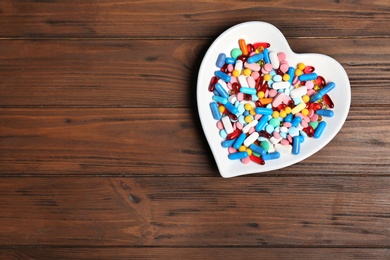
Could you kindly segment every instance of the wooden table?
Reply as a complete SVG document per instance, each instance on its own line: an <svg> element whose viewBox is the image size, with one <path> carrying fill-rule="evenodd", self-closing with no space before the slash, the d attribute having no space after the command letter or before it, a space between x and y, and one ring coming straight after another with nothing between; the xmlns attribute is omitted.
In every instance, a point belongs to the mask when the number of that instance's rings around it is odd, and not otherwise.
<svg viewBox="0 0 390 260"><path fill-rule="evenodd" d="M269 1L262 3L254 1L137 1L70 0L20 1L5 0L0 3L0 255L0 259L65 259L69 258L102 259L284 259L369 259L390 257L390 116L390 4L388 0L370 1ZM209 46L218 35L235 24L259 19L275 25L283 32L295 52L323 53L337 59L346 70L350 78L352 93L351 109L343 128L327 146L313 156L285 169L228 179L221 178L201 128L196 106L196 79L201 60Z"/></svg>

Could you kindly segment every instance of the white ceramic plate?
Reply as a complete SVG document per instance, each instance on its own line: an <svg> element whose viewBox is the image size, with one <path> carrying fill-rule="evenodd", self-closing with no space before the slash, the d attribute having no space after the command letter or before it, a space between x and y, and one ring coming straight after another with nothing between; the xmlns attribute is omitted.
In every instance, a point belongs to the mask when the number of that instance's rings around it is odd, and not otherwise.
<svg viewBox="0 0 390 260"><path fill-rule="evenodd" d="M282 33L274 26L268 23L256 21L252 21L239 24L230 28L220 35L213 43L208 50L201 64L198 76L197 87L197 100L198 110L203 130L212 152L221 176L225 178L254 173L264 172L283 168L299 162L312 155L329 143L339 131L346 120L349 110L351 98L350 85L348 77L343 67L334 59L324 55L311 53L303 54L294 53L291 49ZM311 138L306 138L301 147L299 155L287 154L281 154L281 158L274 160L267 160L264 165L259 165L253 162L246 164L241 163L240 160L229 160L227 149L222 147L221 143L224 139L220 137L218 128L216 126L216 121L213 117L209 105L212 101L213 93L208 91L210 79L214 76L214 72L219 69L215 65L218 55L223 52L229 57L232 49L240 47L237 41L242 38L248 43L263 42L267 42L271 44L269 51L285 52L287 56L286 60L294 67L300 62L315 67L315 72L325 78L326 82L333 82L337 85L329 94L335 105L333 109L335 115L330 118L323 118L327 125L321 137L317 139Z"/></svg>

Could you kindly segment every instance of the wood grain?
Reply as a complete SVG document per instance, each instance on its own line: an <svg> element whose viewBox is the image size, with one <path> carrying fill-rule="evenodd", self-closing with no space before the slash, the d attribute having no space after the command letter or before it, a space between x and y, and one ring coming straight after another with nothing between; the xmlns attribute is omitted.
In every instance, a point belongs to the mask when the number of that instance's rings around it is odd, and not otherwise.
<svg viewBox="0 0 390 260"><path fill-rule="evenodd" d="M191 107L195 106L197 76L201 61L211 42L206 40L13 40L0 41L0 47L3 51L0 62L0 106L7 107L39 106L62 107L74 106L103 107ZM352 106L390 105L390 92L387 86L390 80L388 56L390 55L390 37L380 39L288 39L292 48L297 53L309 52L326 54L338 60L344 67L349 75L352 91Z"/></svg>
<svg viewBox="0 0 390 260"><path fill-rule="evenodd" d="M158 178L154 177L134 178L69 177L47 178L2 178L0 185L0 217L2 224L0 231L0 244L4 246L97 246L137 246L212 247L216 246L289 247L389 247L390 235L390 196L388 189L390 182L389 177L327 177L296 177L236 178L232 179L189 177Z"/></svg>
<svg viewBox="0 0 390 260"><path fill-rule="evenodd" d="M388 24L390 23L390 9L387 0L371 1L367 0L357 1L328 1L314 0L307 4L306 2L276 1L259 2L255 1L182 1L169 1L165 0L153 1L111 1L93 0L81 3L76 0L44 0L16 1L8 0L1 3L0 35L4 37L39 38L59 37L63 38L106 37L157 38L193 38L214 37L231 26L241 22L256 20L260 20L272 23L289 37L348 37L352 36L367 37L380 37L390 35Z"/></svg>
<svg viewBox="0 0 390 260"><path fill-rule="evenodd" d="M115 248L40 248L35 248L0 249L0 258L11 260L18 259L65 259L142 259L154 259L158 260L175 259L197 260L210 259L232 259L236 260L257 259L262 258L272 260L289 259L293 260L298 259L316 259L320 260L335 259L367 260L376 259L386 259L386 256L390 253L388 249L365 249L357 248L353 249L347 248L254 248L247 247L241 248L185 248L175 247L171 248L167 247L161 248L146 247L140 248L125 248L121 247Z"/></svg>
<svg viewBox="0 0 390 260"><path fill-rule="evenodd" d="M125 109L0 109L0 165L0 173L8 175L24 175L47 174L51 175L74 174L154 175L159 176L163 175L218 176L218 172L203 134L195 109L177 109L163 108L147 110L141 108ZM297 165L281 170L272 172L275 174L388 174L390 167L389 147L390 143L389 134L383 129L390 129L390 120L386 115L378 112L376 108L357 108L353 107L345 124L337 136L322 150ZM330 161L334 167L326 167ZM381 124L372 124L373 120ZM364 126L365 131L360 130Z"/></svg>

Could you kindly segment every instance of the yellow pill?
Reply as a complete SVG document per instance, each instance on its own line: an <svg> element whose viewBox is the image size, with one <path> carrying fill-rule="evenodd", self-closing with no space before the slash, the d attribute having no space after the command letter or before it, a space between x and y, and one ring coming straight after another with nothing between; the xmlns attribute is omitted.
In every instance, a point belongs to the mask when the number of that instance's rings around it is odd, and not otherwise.
<svg viewBox="0 0 390 260"><path fill-rule="evenodd" d="M249 156L252 155L252 150L248 148L245 150L247 152Z"/></svg>
<svg viewBox="0 0 390 260"><path fill-rule="evenodd" d="M263 91L259 91L257 94L257 95L259 99L264 98L265 94Z"/></svg>
<svg viewBox="0 0 390 260"><path fill-rule="evenodd" d="M244 107L246 111L247 110L248 111L252 109L252 107L253 109L252 104L248 103L246 103Z"/></svg>
<svg viewBox="0 0 390 260"><path fill-rule="evenodd" d="M272 116L274 118L278 118L279 116L279 112L277 111L273 111Z"/></svg>
<svg viewBox="0 0 390 260"><path fill-rule="evenodd" d="M284 82L285 81L289 81L290 79L290 75L288 74L284 74L282 78Z"/></svg>
<svg viewBox="0 0 390 260"><path fill-rule="evenodd" d="M253 116L257 115L256 114L255 108L254 110L253 107L250 111L250 114Z"/></svg>
<svg viewBox="0 0 390 260"><path fill-rule="evenodd" d="M309 114L309 110L306 108L304 108L301 112L303 116L307 116Z"/></svg>
<svg viewBox="0 0 390 260"><path fill-rule="evenodd" d="M281 110L283 111L280 111L279 116L283 118L285 118L287 116L287 112L285 110Z"/></svg>
<svg viewBox="0 0 390 260"><path fill-rule="evenodd" d="M225 111L225 107L222 105L218 107L219 111L222 113L226 112Z"/></svg>
<svg viewBox="0 0 390 260"><path fill-rule="evenodd" d="M245 117L244 120L246 123L249 123L253 121L253 117L250 115L249 115Z"/></svg>
<svg viewBox="0 0 390 260"><path fill-rule="evenodd" d="M288 114L290 114L292 110L291 107L287 107L283 110Z"/></svg>
<svg viewBox="0 0 390 260"><path fill-rule="evenodd" d="M295 76L299 76L304 73L303 72L303 71L299 69L296 69L295 72Z"/></svg>
<svg viewBox="0 0 390 260"><path fill-rule="evenodd" d="M240 146L238 150L241 152L247 151L245 150L247 149L246 146L242 145L243 146Z"/></svg>
<svg viewBox="0 0 390 260"><path fill-rule="evenodd" d="M250 69L244 69L243 74L246 76L250 76L252 72Z"/></svg>
<svg viewBox="0 0 390 260"><path fill-rule="evenodd" d="M264 76L264 80L268 81L271 80L271 75L269 74L265 74Z"/></svg>
<svg viewBox="0 0 390 260"><path fill-rule="evenodd" d="M241 74L240 73L238 70L233 70L232 72L232 76L237 77Z"/></svg>
<svg viewBox="0 0 390 260"><path fill-rule="evenodd" d="M301 70L304 70L306 66L305 65L304 63L298 63L297 68Z"/></svg>
<svg viewBox="0 0 390 260"><path fill-rule="evenodd" d="M259 53L263 52L264 48L263 46L259 46L256 50L257 53Z"/></svg>
<svg viewBox="0 0 390 260"><path fill-rule="evenodd" d="M309 103L310 97L308 95L304 95L302 98L303 102L307 103L308 101Z"/></svg>
<svg viewBox="0 0 390 260"><path fill-rule="evenodd" d="M316 85L315 85L313 89L316 91L320 90L320 86Z"/></svg>

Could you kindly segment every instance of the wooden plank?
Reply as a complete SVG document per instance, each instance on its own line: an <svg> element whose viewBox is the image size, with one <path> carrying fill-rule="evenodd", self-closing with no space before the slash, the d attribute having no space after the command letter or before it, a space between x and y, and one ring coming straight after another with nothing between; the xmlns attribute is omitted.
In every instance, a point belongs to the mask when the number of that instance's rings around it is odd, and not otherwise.
<svg viewBox="0 0 390 260"><path fill-rule="evenodd" d="M18 109L2 108L0 112L0 173L4 175L33 175L37 174L62 175L74 174L81 175L87 174L140 175L219 176L202 131L195 109L163 108L145 109L141 108L121 109L98 109L94 108L64 109ZM293 166L266 174L364 174L388 174L390 169L389 136L386 131L390 126L390 121L386 113L379 113L383 108L364 108L352 107L348 119L339 133L325 148L307 159Z"/></svg>
<svg viewBox="0 0 390 260"><path fill-rule="evenodd" d="M378 1L363 0L358 2L342 1L325 2L320 0L312 0L309 5L305 2L287 1L260 2L254 1L223 1L204 1L196 2L159 0L161 1L111 1L93 0L86 2L81 2L76 0L58 1L13 1L9 0L0 2L0 9L2 13L0 24L0 36L7 37L39 38L44 37L123 37L145 38L198 37L213 37L229 27L241 22L256 20L261 20L269 22L277 26L289 37L307 37L386 36L390 34L389 26L390 18L389 14L390 8L388 1L384 0Z"/></svg>
<svg viewBox="0 0 390 260"><path fill-rule="evenodd" d="M161 260L172 259L200 260L207 259L268 259L272 260L289 259L316 259L320 260L335 259L351 259L355 260L359 259L364 260L377 259L387 259L390 254L390 249L342 248L179 248L175 247L171 248L153 248L148 247L136 248L124 248L119 248L36 248L30 249L26 248L10 249L0 249L0 257L7 260L20 259L95 259L163 259Z"/></svg>
<svg viewBox="0 0 390 260"><path fill-rule="evenodd" d="M0 40L0 47L3 51L0 61L0 107L40 106L49 106L54 107L65 106L146 107L191 107L195 106L197 73L202 59L211 42L207 40L75 40ZM352 102L354 106L365 105L390 105L390 92L388 88L390 64L388 60L390 53L390 37L379 39L289 39L292 49L298 53L307 52L326 54L338 60L345 68L350 78L352 89Z"/></svg>
<svg viewBox="0 0 390 260"><path fill-rule="evenodd" d="M390 244L390 195L388 191L390 177L335 177L329 178L319 177L292 177L236 178L232 179L192 177L168 177L163 179L154 177L134 178L73 177L45 178L2 178L0 185L0 218L2 225L0 232L0 245L5 246L127 246L198 247L246 246L253 247L373 247L388 248Z"/></svg>

